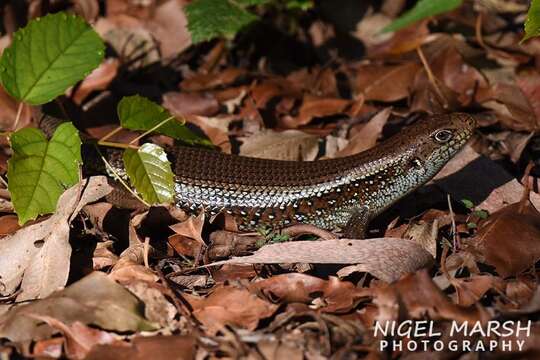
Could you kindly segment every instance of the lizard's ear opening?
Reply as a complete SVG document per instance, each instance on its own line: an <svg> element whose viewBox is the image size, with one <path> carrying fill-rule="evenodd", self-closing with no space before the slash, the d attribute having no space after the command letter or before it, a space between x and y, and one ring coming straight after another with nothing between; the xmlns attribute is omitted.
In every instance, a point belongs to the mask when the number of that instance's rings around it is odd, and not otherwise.
<svg viewBox="0 0 540 360"><path fill-rule="evenodd" d="M441 143L445 143L451 140L453 136L453 132L451 130L447 129L442 129L437 131L433 134L433 138L434 138L436 142Z"/></svg>
<svg viewBox="0 0 540 360"><path fill-rule="evenodd" d="M421 159L417 157L414 157L411 161L411 166L416 169L420 169L424 167L423 166Z"/></svg>

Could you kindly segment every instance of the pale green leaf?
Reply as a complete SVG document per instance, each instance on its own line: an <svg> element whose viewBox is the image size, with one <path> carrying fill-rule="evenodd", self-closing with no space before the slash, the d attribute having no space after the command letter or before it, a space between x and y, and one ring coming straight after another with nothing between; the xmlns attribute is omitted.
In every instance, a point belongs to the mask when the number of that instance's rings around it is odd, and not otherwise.
<svg viewBox="0 0 540 360"><path fill-rule="evenodd" d="M49 142L42 131L34 128L25 128L14 133L11 138L11 146L14 154L8 162L8 186L14 207L21 224L35 218L39 215L50 213L55 210L58 199L64 190L77 183L79 179L79 168L81 161L81 141L76 128L70 123L64 123L59 126Z"/></svg>
<svg viewBox="0 0 540 360"><path fill-rule="evenodd" d="M188 21L188 28L191 34L193 44L209 40L218 37L232 38L245 26L258 19L258 17L239 6L237 2L226 0L196 0L189 3L185 8ZM246 5L250 5L249 1Z"/></svg>
<svg viewBox="0 0 540 360"><path fill-rule="evenodd" d="M406 12L383 29L383 32L396 31L406 27L417 21L430 17L454 10L462 4L464 0L419 0L413 8Z"/></svg>
<svg viewBox="0 0 540 360"><path fill-rule="evenodd" d="M122 127L132 130L147 131L155 128L155 132L166 135L175 139L191 144L199 144L209 146L211 142L195 134L191 131L182 123L176 119L165 109L159 105L139 95L124 97L119 103L117 109L118 114Z"/></svg>
<svg viewBox="0 0 540 360"><path fill-rule="evenodd" d="M45 103L64 93L71 86L81 80L100 64L104 55L104 44L95 31L80 17L63 13L58 13L33 20L24 28L17 31L14 35L12 44L4 50L0 63L0 79L3 86L10 95L19 100L30 104L37 105Z"/></svg>
<svg viewBox="0 0 540 360"><path fill-rule="evenodd" d="M522 42L532 37L539 36L540 34L540 0L532 0L530 7L528 11L527 18L525 22L525 35L522 40Z"/></svg>
<svg viewBox="0 0 540 360"><path fill-rule="evenodd" d="M155 144L145 143L138 150L128 149L124 152L123 159L125 168L131 183L144 200L151 204L156 204L171 203L174 199L174 176L171 169L170 163L164 150Z"/></svg>

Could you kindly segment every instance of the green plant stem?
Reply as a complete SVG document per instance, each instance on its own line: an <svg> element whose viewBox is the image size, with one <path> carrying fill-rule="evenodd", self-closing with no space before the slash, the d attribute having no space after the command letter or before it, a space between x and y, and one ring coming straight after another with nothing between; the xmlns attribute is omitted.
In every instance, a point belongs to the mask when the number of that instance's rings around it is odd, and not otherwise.
<svg viewBox="0 0 540 360"><path fill-rule="evenodd" d="M152 132L156 130L171 120L175 118L174 116L171 116L166 119L157 124L157 125L146 131L142 134L131 141L130 141L129 145L133 144L142 138L146 136Z"/></svg>
<svg viewBox="0 0 540 360"><path fill-rule="evenodd" d="M23 102L20 102L18 106L17 112L15 120L13 127L13 131L16 131L19 123L23 108L24 104Z"/></svg>
<svg viewBox="0 0 540 360"><path fill-rule="evenodd" d="M121 143L111 142L99 140L97 143L98 145L103 146L111 147L115 148L126 149L138 149L139 147L135 145L129 144L125 144Z"/></svg>

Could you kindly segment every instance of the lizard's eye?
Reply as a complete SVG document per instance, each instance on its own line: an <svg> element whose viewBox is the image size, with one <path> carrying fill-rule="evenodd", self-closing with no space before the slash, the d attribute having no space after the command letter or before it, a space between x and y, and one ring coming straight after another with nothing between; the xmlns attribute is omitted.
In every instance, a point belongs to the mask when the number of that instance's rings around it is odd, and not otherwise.
<svg viewBox="0 0 540 360"><path fill-rule="evenodd" d="M453 135L452 131L451 131L447 129L441 129L443 130L439 130L433 135L435 140L440 143L444 143L449 141L452 139Z"/></svg>

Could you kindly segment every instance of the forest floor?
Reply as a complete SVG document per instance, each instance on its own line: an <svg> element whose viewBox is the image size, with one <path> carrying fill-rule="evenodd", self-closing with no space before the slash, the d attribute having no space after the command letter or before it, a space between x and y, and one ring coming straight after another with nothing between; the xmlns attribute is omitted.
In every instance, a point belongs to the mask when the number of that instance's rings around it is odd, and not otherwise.
<svg viewBox="0 0 540 360"><path fill-rule="evenodd" d="M20 228L5 185L0 187L0 256L11 259L0 263L0 273L18 270L18 281L10 291L0 288L0 353L3 358L16 357L94 359L327 359L383 358L476 359L482 350L486 359L540 358L540 290L536 263L540 258L540 137L536 133L540 128L540 38L521 42L528 1L465 1L458 9L418 22L397 32L380 32L412 2L408 1L322 1L307 10L287 10L277 6L256 8L259 19L234 37L192 45L181 0L36 1L4 2L0 50L9 45L12 33L31 19L55 11L74 11L86 19L107 44L106 59L87 78L57 100L41 107L24 105L18 119L18 127L37 127L40 113L68 119L89 138L101 138L119 126L116 106L122 97L137 94L157 102L223 152L270 159L307 161L340 157L368 150L431 114L462 112L475 116L478 126L469 144L431 181L371 221L366 240L354 242L355 253L337 240L317 241L319 232L286 235L267 228L246 236L226 229L221 221L189 216L170 205L121 210L99 194L66 193L52 216L44 216ZM12 129L19 105L0 87L0 129ZM0 138L0 174L5 175L11 153L8 138ZM110 140L127 144L141 133L122 129ZM401 333L384 336L375 326L401 325ZM304 263L285 264L278 261L283 253L294 259L297 250ZM60 273L70 274L60 290L49 281ZM149 136L146 140L161 144L172 143L166 136ZM342 260L337 264L325 264L330 249ZM299 251L296 242L303 239L305 247ZM469 330L455 330L467 321ZM68 210L76 198L77 212ZM28 242L38 250L25 252ZM256 250L273 245L267 254ZM222 260L220 266L203 266Z"/></svg>

